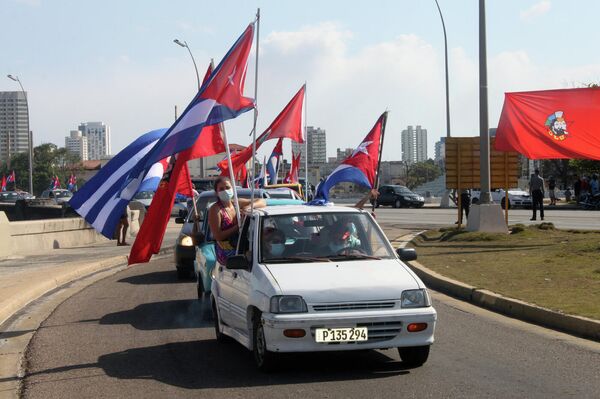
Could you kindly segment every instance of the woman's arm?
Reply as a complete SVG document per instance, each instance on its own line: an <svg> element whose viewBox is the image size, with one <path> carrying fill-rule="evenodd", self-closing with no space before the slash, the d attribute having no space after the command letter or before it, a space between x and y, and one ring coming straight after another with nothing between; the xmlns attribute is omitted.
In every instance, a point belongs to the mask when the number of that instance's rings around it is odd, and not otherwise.
<svg viewBox="0 0 600 399"><path fill-rule="evenodd" d="M210 207L209 214L209 226L214 239L218 241L222 241L227 239L238 231L238 226L237 222L230 228L222 231L220 227L221 223L221 217L219 211L218 205L216 204Z"/></svg>
<svg viewBox="0 0 600 399"><path fill-rule="evenodd" d="M250 208L251 202L253 202L249 199L242 198L238 198L238 204L239 202L240 209ZM267 206L265 205L267 205L265 200L261 198L258 198L254 200L254 208L262 208Z"/></svg>

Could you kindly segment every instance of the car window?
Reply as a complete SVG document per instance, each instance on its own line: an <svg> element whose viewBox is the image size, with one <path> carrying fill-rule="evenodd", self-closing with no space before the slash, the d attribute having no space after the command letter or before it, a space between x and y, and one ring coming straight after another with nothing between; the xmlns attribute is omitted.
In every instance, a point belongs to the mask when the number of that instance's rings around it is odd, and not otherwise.
<svg viewBox="0 0 600 399"><path fill-rule="evenodd" d="M250 217L246 217L244 221L239 240L238 242L237 253L239 255L241 254L246 255L249 260L251 259L251 228L250 230L251 223L250 223L252 219Z"/></svg>
<svg viewBox="0 0 600 399"><path fill-rule="evenodd" d="M73 196L73 194L69 191L58 191L54 193L54 194L56 198L68 198Z"/></svg>
<svg viewBox="0 0 600 399"><path fill-rule="evenodd" d="M307 214L273 215L262 218L260 244L260 262L269 263L326 261L334 259L337 261L379 258L391 258L395 257L380 230L372 219L366 213L329 212L321 214Z"/></svg>

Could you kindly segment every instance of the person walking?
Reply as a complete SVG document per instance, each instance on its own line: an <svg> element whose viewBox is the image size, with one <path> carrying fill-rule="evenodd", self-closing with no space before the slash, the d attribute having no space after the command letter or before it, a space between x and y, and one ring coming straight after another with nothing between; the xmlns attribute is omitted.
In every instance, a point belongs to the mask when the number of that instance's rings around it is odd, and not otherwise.
<svg viewBox="0 0 600 399"><path fill-rule="evenodd" d="M581 184L582 186L581 180L578 175L575 175L574 178L574 186L573 184L575 200L578 204L581 193Z"/></svg>
<svg viewBox="0 0 600 399"><path fill-rule="evenodd" d="M541 220L544 220L544 210L543 206L544 194L544 179L539 176L539 170L535 168L534 174L532 174L529 184L530 191L532 198L532 207L533 213L531 221L536 221L537 207L539 207Z"/></svg>
<svg viewBox="0 0 600 399"><path fill-rule="evenodd" d="M594 197L599 194L600 194L600 185L598 180L598 176L597 174L593 174L590 183L590 190L592 197Z"/></svg>
<svg viewBox="0 0 600 399"><path fill-rule="evenodd" d="M556 185L556 181L554 177L550 176L548 184L548 189L550 201L550 205L555 206L556 204L556 197L555 193Z"/></svg>

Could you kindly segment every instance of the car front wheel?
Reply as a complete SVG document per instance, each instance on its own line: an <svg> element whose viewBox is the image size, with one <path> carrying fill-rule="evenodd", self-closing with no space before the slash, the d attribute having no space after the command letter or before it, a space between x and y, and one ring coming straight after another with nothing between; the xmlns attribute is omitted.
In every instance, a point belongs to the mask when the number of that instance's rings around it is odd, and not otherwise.
<svg viewBox="0 0 600 399"><path fill-rule="evenodd" d="M410 367L419 367L423 365L427 361L429 354L430 350L430 346L421 346L417 347L403 347L397 348L401 359L404 364Z"/></svg>
<svg viewBox="0 0 600 399"><path fill-rule="evenodd" d="M398 199L396 200L395 200L394 204L394 208L401 208L402 206L402 204L400 200Z"/></svg>
<svg viewBox="0 0 600 399"><path fill-rule="evenodd" d="M213 297L212 303L212 307L214 324L215 333L217 342L219 343L223 343L226 339L224 334L221 332L220 327L220 322L219 315L217 309L216 301Z"/></svg>
<svg viewBox="0 0 600 399"><path fill-rule="evenodd" d="M277 360L277 355L274 353L267 350L267 345L264 331L264 327L261 321L260 313L255 318L254 323L253 346L253 353L256 364L259 369L263 371L270 371L275 368Z"/></svg>

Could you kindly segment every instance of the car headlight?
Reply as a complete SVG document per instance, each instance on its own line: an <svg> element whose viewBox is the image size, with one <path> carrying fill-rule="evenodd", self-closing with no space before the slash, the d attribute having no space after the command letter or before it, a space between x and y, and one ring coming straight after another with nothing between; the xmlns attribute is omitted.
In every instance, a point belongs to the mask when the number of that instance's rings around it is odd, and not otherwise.
<svg viewBox="0 0 600 399"><path fill-rule="evenodd" d="M270 313L302 313L307 312L307 306L305 302L301 296L294 296L287 295L283 296L275 296L271 297L270 304Z"/></svg>
<svg viewBox="0 0 600 399"><path fill-rule="evenodd" d="M183 246L187 246L190 247L194 245L192 238L189 236L185 235L179 238L179 245Z"/></svg>
<svg viewBox="0 0 600 399"><path fill-rule="evenodd" d="M428 293L426 289L417 289L413 290L406 290L402 292L401 299L401 308L410 308L427 307L431 306L431 302Z"/></svg>

